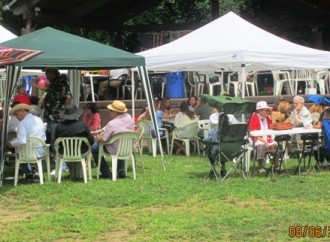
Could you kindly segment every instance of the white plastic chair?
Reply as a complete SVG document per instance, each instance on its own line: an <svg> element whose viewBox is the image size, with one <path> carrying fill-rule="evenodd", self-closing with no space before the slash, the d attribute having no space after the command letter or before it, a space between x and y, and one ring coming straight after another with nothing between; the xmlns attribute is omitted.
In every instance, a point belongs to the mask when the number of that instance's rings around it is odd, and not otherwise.
<svg viewBox="0 0 330 242"><path fill-rule="evenodd" d="M204 88L206 84L208 78L208 74L206 73L202 73L198 72L196 75L197 78L195 78L197 86L197 89L196 96L199 97L204 93Z"/></svg>
<svg viewBox="0 0 330 242"><path fill-rule="evenodd" d="M127 164L126 160L130 158L132 161L133 179L136 180L136 166L133 151L134 142L138 141L139 137L139 134L135 132L122 132L111 137L109 141L104 143L100 143L99 147L97 176L97 180L99 178L101 162L103 156L106 161L110 159L112 160L112 179L113 181L117 180L117 173L118 159L125 160L125 173L127 176ZM118 142L117 154L110 154L104 151L105 145L107 145L115 143L116 142Z"/></svg>
<svg viewBox="0 0 330 242"><path fill-rule="evenodd" d="M186 156L190 156L190 141L194 141L196 143L197 147L198 154L200 155L199 143L198 130L199 132L198 126L198 122L196 122L188 125L179 129L177 128L174 129L172 133L172 143L170 156L173 152L174 141L176 140L183 141L185 144L185 150ZM178 130L185 130L186 133L190 135L186 137L179 137L177 134Z"/></svg>
<svg viewBox="0 0 330 242"><path fill-rule="evenodd" d="M204 137L207 136L210 130L210 120L206 119L204 120L200 120L198 121L198 125L199 131L201 131L202 132Z"/></svg>
<svg viewBox="0 0 330 242"><path fill-rule="evenodd" d="M250 93L250 89L251 91L252 96L257 96L258 96L258 90L257 77L257 73L254 71L252 71L247 73L247 76L245 84L248 97L249 96L251 96Z"/></svg>
<svg viewBox="0 0 330 242"><path fill-rule="evenodd" d="M234 89L234 93L235 97L238 97L239 93L239 92L241 89L241 82L239 78L239 76L237 72L232 73L228 74L227 92L229 95L230 91L230 86L232 85Z"/></svg>
<svg viewBox="0 0 330 242"><path fill-rule="evenodd" d="M42 160L44 159L46 160L47 172L47 177L49 181L50 179L50 168L49 149L50 145L45 143L42 139L35 137L28 137L27 139L27 143L24 145L15 148L15 173L14 186L17 186L18 181L19 169L20 164L27 163L32 163L37 164L39 173L40 180L40 184L43 184L43 177ZM38 157L37 155L37 151L38 147L43 147L45 151L44 155L42 157Z"/></svg>
<svg viewBox="0 0 330 242"><path fill-rule="evenodd" d="M207 120L200 120L198 121L199 135L201 135L201 132L204 139L208 134L210 130L211 127L210 120L206 119ZM203 144L202 143L203 151L203 157L205 154L204 148L205 150L205 148Z"/></svg>
<svg viewBox="0 0 330 242"><path fill-rule="evenodd" d="M316 84L316 87L318 84L320 92L321 95L326 95L324 94L329 93L329 87L328 83L329 77L329 71L327 70L324 70L316 72L315 80Z"/></svg>
<svg viewBox="0 0 330 242"><path fill-rule="evenodd" d="M148 148L150 153L150 149L154 158L155 156L156 158L157 150L157 138L152 136L152 130L154 129L153 124L151 121L145 120L139 120L137 123L138 126L142 126L144 127L144 131L141 140L141 147L140 147L143 151L143 144L144 140L147 140L148 142ZM163 131L165 135L159 138L164 139L166 140L167 150L167 154L169 154L169 137L168 130L165 128L158 128L159 131Z"/></svg>
<svg viewBox="0 0 330 242"><path fill-rule="evenodd" d="M291 81L290 74L288 71L272 71L274 82L273 95L276 96L281 95L283 87L285 87L287 95L293 95L293 86Z"/></svg>
<svg viewBox="0 0 330 242"><path fill-rule="evenodd" d="M216 86L220 86L221 88L220 95L224 95L224 90L223 75L215 74L212 73L213 77L217 78L218 81L216 82L210 83L209 81L209 77L208 80L209 92L212 97L214 92L214 87ZM217 95L219 95L219 94L220 93L216 94Z"/></svg>
<svg viewBox="0 0 330 242"><path fill-rule="evenodd" d="M312 88L314 87L313 82L314 80L313 75L313 71L311 70L295 70L291 72L291 80L293 84L294 91L294 95L297 95L298 93L298 83L301 82L305 82L307 88L308 87Z"/></svg>
<svg viewBox="0 0 330 242"><path fill-rule="evenodd" d="M59 184L61 181L62 169L64 162L80 162L82 166L83 175L84 179L84 183L87 183L86 160L89 170L89 179L92 180L91 167L91 158L90 154L91 150L91 147L87 138L83 137L60 137L55 140L55 144L54 144L56 151L56 174ZM81 151L81 147L83 143L88 147L88 151L82 154ZM61 145L63 148L63 153L61 154L58 152Z"/></svg>

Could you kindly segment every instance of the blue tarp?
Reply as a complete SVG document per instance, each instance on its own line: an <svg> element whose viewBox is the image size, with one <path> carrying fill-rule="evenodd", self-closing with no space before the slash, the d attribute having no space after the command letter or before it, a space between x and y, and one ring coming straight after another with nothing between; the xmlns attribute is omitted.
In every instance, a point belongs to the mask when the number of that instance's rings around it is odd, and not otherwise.
<svg viewBox="0 0 330 242"><path fill-rule="evenodd" d="M330 106L330 98L328 97L326 97L322 95L317 95L313 94L315 95L308 95L306 98L307 100L312 102L318 105L329 106Z"/></svg>

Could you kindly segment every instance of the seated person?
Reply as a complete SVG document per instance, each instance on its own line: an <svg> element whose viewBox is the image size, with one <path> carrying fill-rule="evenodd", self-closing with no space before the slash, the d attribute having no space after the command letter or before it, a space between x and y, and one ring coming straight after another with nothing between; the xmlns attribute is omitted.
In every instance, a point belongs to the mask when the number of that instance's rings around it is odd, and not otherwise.
<svg viewBox="0 0 330 242"><path fill-rule="evenodd" d="M104 98L108 85L111 87L118 87L122 82L121 78L120 80L119 78L124 75L128 75L126 76L129 77L129 70L126 68L122 69L118 69L110 70L110 76L109 80L100 81L98 89L98 94L99 98Z"/></svg>
<svg viewBox="0 0 330 242"><path fill-rule="evenodd" d="M128 109L126 108L126 104L121 101L116 100L112 102L114 103L108 105L107 107L109 110L110 120L105 127L104 132L96 136L95 140L96 144L93 145L92 150L93 157L95 162L98 162L99 143L103 143L109 141L111 137L122 132L133 131L134 125L134 121L130 114L127 113ZM110 170L108 165L103 156L102 158L100 168L102 178L111 178L112 174ZM119 159L117 169L118 178L126 178L125 171L125 165L124 160ZM104 147L109 154L116 154L118 146L118 142L112 143L114 144L109 144Z"/></svg>
<svg viewBox="0 0 330 242"><path fill-rule="evenodd" d="M162 120L164 113L164 112L160 110L160 102L157 98L155 101L154 99L154 105L156 117L157 123L158 128L162 128ZM151 121L151 117L149 108L147 106L145 112L141 114L138 118L138 120L146 120ZM160 137L165 136L164 131L160 130L159 133ZM152 133L153 137L157 137L156 136L155 130L152 130Z"/></svg>
<svg viewBox="0 0 330 242"><path fill-rule="evenodd" d="M33 108L32 113L37 116L40 117L42 116L42 111L40 107L39 106L39 101L40 101L39 97L35 96L30 96L30 100L32 107Z"/></svg>
<svg viewBox="0 0 330 242"><path fill-rule="evenodd" d="M8 141L8 148L16 148L20 146L25 145L28 137L36 137L42 139L44 142L46 139L46 131L43 122L40 118L36 116L31 113L33 107L24 103L18 103L10 109L9 115L15 116L19 121L17 129L17 136L14 138ZM22 171L26 174L26 179L34 179L34 181L39 182L39 172L37 166L36 171L33 178L32 172L28 164L21 164ZM37 149L37 153L38 157L43 157L46 151L44 147L38 145Z"/></svg>
<svg viewBox="0 0 330 242"><path fill-rule="evenodd" d="M195 96L190 96L187 101L189 109L193 112L195 112L195 110L197 110L199 104L198 103L198 98Z"/></svg>
<svg viewBox="0 0 330 242"><path fill-rule="evenodd" d="M308 124L312 124L312 118L311 114L307 108L305 106L305 101L303 97L299 96L295 96L293 99L294 105L294 109L290 116L291 122L294 126L295 127L303 127L303 126Z"/></svg>
<svg viewBox="0 0 330 242"><path fill-rule="evenodd" d="M55 131L55 141L59 137L86 137L92 146L94 142L94 138L86 124L78 120L82 113L83 113L83 109L79 108L72 104L65 106L64 110L60 112L60 117L63 121L58 124ZM80 163L76 162L68 162L67 165L69 169L71 179L79 179L83 178L82 168ZM88 147L83 143L81 150L81 154L87 153ZM59 153L61 154L63 151L63 147L59 147Z"/></svg>
<svg viewBox="0 0 330 242"><path fill-rule="evenodd" d="M100 129L101 127L101 119L99 111L96 103L90 102L88 103L87 103L84 109L84 112L82 117L82 121L86 124L90 131L95 131Z"/></svg>
<svg viewBox="0 0 330 242"><path fill-rule="evenodd" d="M195 109L195 113L199 118L199 120L205 120L209 119L210 115L214 112L217 112L217 110L213 107L210 106L209 103L206 102L200 98L198 101L199 101L200 105L199 104L196 110Z"/></svg>
<svg viewBox="0 0 330 242"><path fill-rule="evenodd" d="M163 124L163 128L166 128L170 134L172 132L174 128L174 124L171 121L172 119L173 121L176 115L172 106L171 107L171 103L170 98L166 97L164 97L161 102L160 109L162 112L163 110L163 119L171 120L166 122L164 120Z"/></svg>
<svg viewBox="0 0 330 242"><path fill-rule="evenodd" d="M322 122L324 118L325 114L326 115L329 117L330 117L329 112L330 114L330 110L329 108L330 106L324 106L323 109L323 111L320 116L318 121L314 122L313 123L313 128L320 128L318 129L322 128Z"/></svg>
<svg viewBox="0 0 330 242"><path fill-rule="evenodd" d="M31 104L29 95L28 94L26 91L26 87L25 87L22 85L18 85L17 88L17 94L14 96L13 101L15 103L24 103L29 105Z"/></svg>
<svg viewBox="0 0 330 242"><path fill-rule="evenodd" d="M291 104L287 101L285 99L281 99L281 100L278 105L277 110L277 111L272 110L272 123L291 123L290 117L291 111Z"/></svg>
<svg viewBox="0 0 330 242"><path fill-rule="evenodd" d="M249 124L249 131L258 130L266 130L271 129L271 121L269 117L272 107L269 107L265 101L259 101L256 105L256 112L251 116ZM266 151L275 148L277 144L271 135L266 136L250 137L250 141L254 142L254 146L256 147L258 166L258 170L259 174L267 172L264 167L266 158ZM279 169L278 159L275 159L275 165L274 163L275 171Z"/></svg>
<svg viewBox="0 0 330 242"><path fill-rule="evenodd" d="M184 129L184 127L190 124L198 122L198 118L190 109L187 102L181 102L180 108L180 112L178 113L177 114L175 118L174 125L176 128L176 135L179 137L185 138L190 136L190 134L186 132L191 132L188 130ZM176 153L177 154L183 153L185 149L184 148L181 142L175 141L175 145L178 147Z"/></svg>
<svg viewBox="0 0 330 242"><path fill-rule="evenodd" d="M320 119L320 115L322 114L324 110L324 106L322 105L313 104L309 109L310 113L311 113L313 125L317 123Z"/></svg>
<svg viewBox="0 0 330 242"><path fill-rule="evenodd" d="M174 119L176 115L174 112L173 108L171 107L171 103L170 98L166 97L164 97L161 102L160 109L160 110L164 112L163 120L164 119Z"/></svg>

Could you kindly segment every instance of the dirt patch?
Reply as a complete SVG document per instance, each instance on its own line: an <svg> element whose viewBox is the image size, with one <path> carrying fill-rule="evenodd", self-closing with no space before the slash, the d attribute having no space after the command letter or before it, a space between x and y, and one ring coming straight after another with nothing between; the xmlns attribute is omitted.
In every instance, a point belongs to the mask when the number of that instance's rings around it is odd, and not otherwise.
<svg viewBox="0 0 330 242"><path fill-rule="evenodd" d="M16 202L16 198L15 200L16 195L14 192L13 194L7 197L1 201L0 206L0 212L1 222L4 223L8 223L20 221L24 220L30 217L38 208L34 203L29 203L29 210L27 211L25 205L18 205Z"/></svg>

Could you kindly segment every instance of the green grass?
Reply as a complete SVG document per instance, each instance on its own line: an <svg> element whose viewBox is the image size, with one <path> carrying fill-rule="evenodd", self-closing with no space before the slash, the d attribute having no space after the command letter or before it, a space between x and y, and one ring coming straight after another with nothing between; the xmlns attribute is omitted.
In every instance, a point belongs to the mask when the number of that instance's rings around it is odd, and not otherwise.
<svg viewBox="0 0 330 242"><path fill-rule="evenodd" d="M84 185L82 181L74 182L64 178L61 184L47 182L43 185L19 182L17 187L13 187L13 181L6 181L0 191L0 228L1 234L0 241L283 241L292 240L289 236L289 226L328 226L330 213L329 204L330 172L324 171L318 174L304 174L300 176L291 175L288 179L284 174L273 178L254 176L245 181L236 175L231 176L223 182L204 179L210 168L206 159L202 157L166 156L167 170L162 172L160 157L154 158L144 155L145 169L143 173L138 157L138 172L136 181L132 180L132 172L128 174L128 178L114 182L110 180L93 180ZM296 161L292 160L287 163L292 174ZM307 236L300 241L308 241L311 239Z"/></svg>

